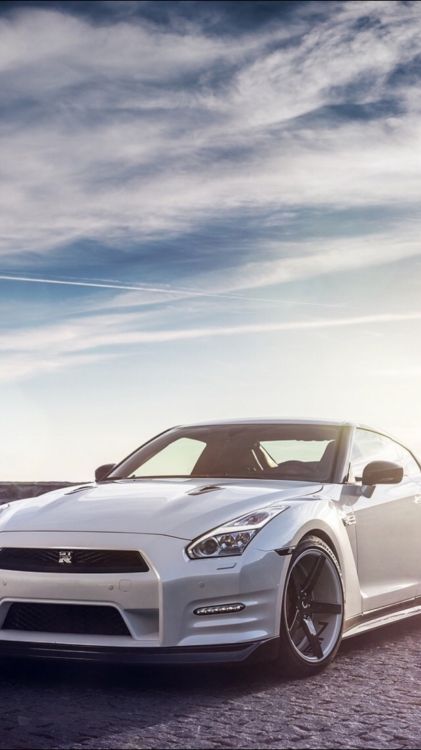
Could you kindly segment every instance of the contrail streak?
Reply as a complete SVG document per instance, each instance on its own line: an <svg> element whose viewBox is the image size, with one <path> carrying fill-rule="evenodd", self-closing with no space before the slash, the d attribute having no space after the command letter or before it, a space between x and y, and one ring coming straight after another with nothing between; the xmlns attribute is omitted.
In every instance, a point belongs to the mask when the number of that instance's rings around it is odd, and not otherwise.
<svg viewBox="0 0 421 750"><path fill-rule="evenodd" d="M168 294L181 293L185 294L187 290L181 290L170 288L133 285L125 284L118 282L73 281L69 280L45 278L38 278L22 276L0 275L0 280L9 281L44 284L74 286L78 287L99 288L114 289L130 291L138 291L154 293L164 293ZM193 291L188 291L189 294L204 296L226 296L217 294L209 294L205 292Z"/></svg>
<svg viewBox="0 0 421 750"><path fill-rule="evenodd" d="M191 297L218 298L233 300L239 300L251 302L274 302L282 304L303 305L322 307L339 307L339 305L334 305L297 300L289 300L259 297L253 297L215 292L207 292L203 290L193 290L188 288L162 287L157 287L146 285L131 285L113 281L86 281L62 279L40 278L0 274L0 280L5 281L53 285L59 285L88 288L110 289L135 292L156 293L171 295L182 295Z"/></svg>

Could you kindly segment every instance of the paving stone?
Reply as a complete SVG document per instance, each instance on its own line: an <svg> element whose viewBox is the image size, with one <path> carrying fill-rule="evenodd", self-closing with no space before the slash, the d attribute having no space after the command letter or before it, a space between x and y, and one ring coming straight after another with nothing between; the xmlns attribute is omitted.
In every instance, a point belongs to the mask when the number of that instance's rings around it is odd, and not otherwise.
<svg viewBox="0 0 421 750"><path fill-rule="evenodd" d="M418 749L421 745L421 662L420 653L421 617L401 623L345 642L332 666L317 677L297 681L281 679L270 666L263 665L258 668L133 668L35 662L3 662L0 674L0 748L53 748L59 750L92 750L96 748L198 748L309 748L343 748Z"/></svg>

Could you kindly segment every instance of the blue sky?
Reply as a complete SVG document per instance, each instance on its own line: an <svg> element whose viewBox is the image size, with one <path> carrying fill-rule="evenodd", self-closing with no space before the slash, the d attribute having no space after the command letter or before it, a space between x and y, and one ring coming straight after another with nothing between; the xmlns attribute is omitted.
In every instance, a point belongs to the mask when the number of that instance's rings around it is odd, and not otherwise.
<svg viewBox="0 0 421 750"><path fill-rule="evenodd" d="M96 464L117 459L155 432L176 423L228 417L289 415L356 419L396 433L421 452L421 301L421 98L421 9L418 2L120 2L2 2L0 10L0 399L6 436L0 457L0 476L6 479L88 479Z"/></svg>

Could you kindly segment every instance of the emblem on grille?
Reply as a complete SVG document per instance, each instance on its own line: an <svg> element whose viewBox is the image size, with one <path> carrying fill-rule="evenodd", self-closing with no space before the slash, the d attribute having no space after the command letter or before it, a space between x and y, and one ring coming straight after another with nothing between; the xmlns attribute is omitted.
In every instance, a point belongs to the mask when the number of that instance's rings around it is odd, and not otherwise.
<svg viewBox="0 0 421 750"><path fill-rule="evenodd" d="M59 564L72 564L72 551L59 551L58 556L58 560Z"/></svg>

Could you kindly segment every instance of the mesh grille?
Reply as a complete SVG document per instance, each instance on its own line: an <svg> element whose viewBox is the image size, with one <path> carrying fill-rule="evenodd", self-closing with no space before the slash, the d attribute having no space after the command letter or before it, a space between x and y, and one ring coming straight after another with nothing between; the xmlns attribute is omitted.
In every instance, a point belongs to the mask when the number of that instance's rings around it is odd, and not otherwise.
<svg viewBox="0 0 421 750"><path fill-rule="evenodd" d="M145 572L149 569L144 559L138 551L124 550L49 549L12 548L2 548L0 552L0 569L7 570L16 570L32 572L86 573L116 573Z"/></svg>
<svg viewBox="0 0 421 750"><path fill-rule="evenodd" d="M130 635L127 627L118 610L109 606L97 606L25 603L13 603L10 607L2 628L4 630L34 631L38 632L99 635Z"/></svg>

